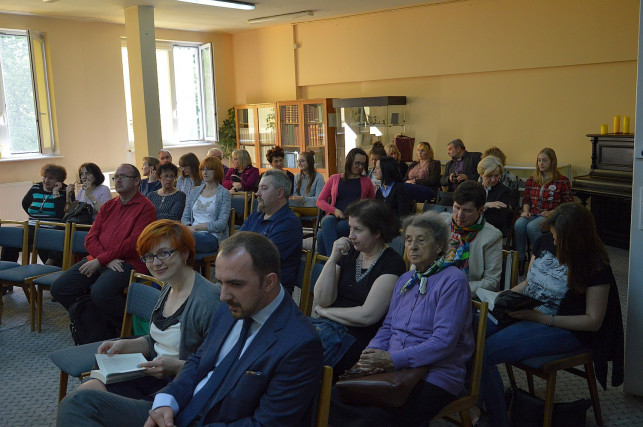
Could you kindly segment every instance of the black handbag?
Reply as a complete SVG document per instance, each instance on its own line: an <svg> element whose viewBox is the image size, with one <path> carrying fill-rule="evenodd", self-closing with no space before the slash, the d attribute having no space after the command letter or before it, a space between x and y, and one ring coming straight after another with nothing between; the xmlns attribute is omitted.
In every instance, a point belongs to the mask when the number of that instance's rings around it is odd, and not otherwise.
<svg viewBox="0 0 643 427"><path fill-rule="evenodd" d="M83 202L77 201L73 201L67 208L65 214L62 219L62 222L65 222L81 224L93 224L93 208L90 204Z"/></svg>

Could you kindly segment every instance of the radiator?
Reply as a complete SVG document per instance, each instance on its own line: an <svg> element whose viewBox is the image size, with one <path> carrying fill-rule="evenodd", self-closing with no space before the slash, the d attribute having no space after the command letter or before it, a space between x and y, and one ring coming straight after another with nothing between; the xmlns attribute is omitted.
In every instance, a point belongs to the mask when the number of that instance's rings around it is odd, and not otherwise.
<svg viewBox="0 0 643 427"><path fill-rule="evenodd" d="M7 220L27 220L28 216L22 207L22 199L28 191L33 185L33 182L29 181L23 181L21 182L17 182L0 184L0 219Z"/></svg>

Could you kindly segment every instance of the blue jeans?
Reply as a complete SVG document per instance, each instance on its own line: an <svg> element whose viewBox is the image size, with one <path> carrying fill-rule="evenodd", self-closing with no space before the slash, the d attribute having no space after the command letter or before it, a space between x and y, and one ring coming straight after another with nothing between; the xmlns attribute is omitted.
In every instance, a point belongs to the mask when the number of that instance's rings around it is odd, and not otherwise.
<svg viewBox="0 0 643 427"><path fill-rule="evenodd" d="M404 186L408 189L411 199L418 203L422 203L426 201L431 202L429 201L433 200L434 194L433 190L429 187L423 185L417 184L404 183Z"/></svg>
<svg viewBox="0 0 643 427"><path fill-rule="evenodd" d="M554 327L528 321L521 321L500 330L490 320L487 325L487 335L483 365L479 405L483 403L490 418L491 425L501 427L509 426L509 422L504 395L504 386L496 364L519 361L535 357L552 355L570 352L580 347L581 343L570 330Z"/></svg>
<svg viewBox="0 0 643 427"><path fill-rule="evenodd" d="M317 252L323 255L329 256L332 251L333 243L340 237L349 236L349 228L347 219L339 219L332 214L330 215L326 215L321 221L321 229L319 230L317 244Z"/></svg>
<svg viewBox="0 0 643 427"><path fill-rule="evenodd" d="M526 239L528 235L532 247L536 241L542 234L540 227L545 220L545 218L539 215L533 215L528 218L520 217L516 220L514 225L515 237L515 242L516 248L519 254L519 258L522 262L525 258Z"/></svg>
<svg viewBox="0 0 643 427"><path fill-rule="evenodd" d="M195 240L195 251L198 253L203 253L216 252L219 246L217 238L212 234L208 232L204 231L198 231L193 233Z"/></svg>

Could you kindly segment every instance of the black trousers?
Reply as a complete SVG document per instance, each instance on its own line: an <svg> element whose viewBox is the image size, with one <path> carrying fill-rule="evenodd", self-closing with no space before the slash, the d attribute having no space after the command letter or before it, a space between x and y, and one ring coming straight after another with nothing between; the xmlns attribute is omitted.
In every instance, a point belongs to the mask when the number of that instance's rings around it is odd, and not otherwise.
<svg viewBox="0 0 643 427"><path fill-rule="evenodd" d="M122 263L123 272L117 272L102 266L93 276L88 277L79 272L79 267L88 261L85 257L80 262L68 269L52 284L51 291L52 296L67 309L74 303L79 296L89 293L93 302L101 311L107 322L116 329L120 331L125 305L125 299L123 291L129 284L130 273L135 268L127 263Z"/></svg>

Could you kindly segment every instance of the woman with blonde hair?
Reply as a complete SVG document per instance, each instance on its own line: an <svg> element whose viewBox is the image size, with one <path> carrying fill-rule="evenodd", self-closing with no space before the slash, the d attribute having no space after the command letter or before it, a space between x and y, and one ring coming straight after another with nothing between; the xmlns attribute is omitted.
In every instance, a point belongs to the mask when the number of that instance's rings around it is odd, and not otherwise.
<svg viewBox="0 0 643 427"><path fill-rule="evenodd" d="M429 201L433 199L440 184L441 167L440 162L434 159L434 152L428 142L419 142L416 149L417 151L418 160L411 164L404 179L405 185L408 189L412 199L418 202Z"/></svg>
<svg viewBox="0 0 643 427"><path fill-rule="evenodd" d="M385 148L387 155L394 158L399 171L400 177L405 177L408 170L408 165L402 159L401 153L398 148L395 144L388 144Z"/></svg>
<svg viewBox="0 0 643 427"><path fill-rule="evenodd" d="M511 199L511 190L500 181L504 170L502 163L497 157L489 155L483 158L478 164L477 170L481 178L481 182L486 192L486 202L484 206L484 217L486 221L502 232L505 237L509 234L509 216L512 212Z"/></svg>
<svg viewBox="0 0 643 427"><path fill-rule="evenodd" d="M259 170L255 167L252 166L250 155L245 149L238 149L233 151L232 156L232 165L229 169L224 178L222 184L227 189L235 192L242 191L257 191L257 187L259 179Z"/></svg>
<svg viewBox="0 0 643 427"><path fill-rule="evenodd" d="M564 203L573 201L570 182L568 178L560 174L557 165L557 159L555 151L550 148L544 148L538 154L535 173L526 181L525 195L522 201L522 210L521 215L516 221L514 225L516 247L519 253L520 263L520 274L524 271L526 257L525 252L527 235L532 246L541 235L540 226L557 206Z"/></svg>

